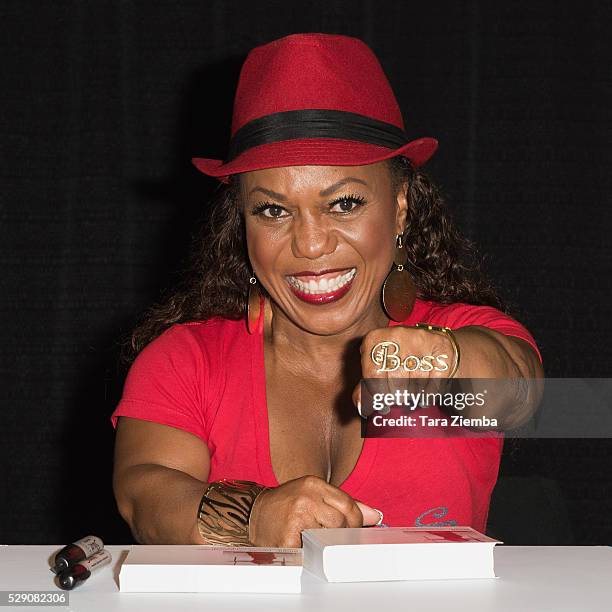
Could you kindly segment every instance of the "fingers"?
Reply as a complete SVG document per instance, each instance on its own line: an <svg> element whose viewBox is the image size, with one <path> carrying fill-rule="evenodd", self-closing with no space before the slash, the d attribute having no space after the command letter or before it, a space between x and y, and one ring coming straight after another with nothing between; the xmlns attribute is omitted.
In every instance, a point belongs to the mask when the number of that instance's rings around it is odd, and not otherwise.
<svg viewBox="0 0 612 612"><path fill-rule="evenodd" d="M354 499L339 489L332 487L333 491L327 492L324 498L325 505L317 507L315 517L322 527L342 527L357 528L365 526L370 526L379 523L381 516L380 512L365 504Z"/></svg>
<svg viewBox="0 0 612 612"><path fill-rule="evenodd" d="M304 529L315 528L328 528L359 527L378 524L380 517L379 512L368 506L355 500L345 492L313 474L295 479L277 487L263 492L258 498L252 509L250 528L251 541L257 546L301 546L301 533Z"/></svg>
<svg viewBox="0 0 612 612"><path fill-rule="evenodd" d="M351 511L345 514L329 504L319 505L314 510L313 517L320 527L329 528L363 527L376 525L381 521L382 513L361 502L351 499ZM356 513L352 512L352 507L356 508Z"/></svg>
<svg viewBox="0 0 612 612"><path fill-rule="evenodd" d="M389 395L400 396L407 392L411 394L420 392L431 394L444 391L448 384L448 361L454 350L449 339L442 334L408 326L393 326L395 327L373 330L365 335L360 346L362 374L362 379L352 392L352 400L362 418L367 418L374 412L371 405L373 396ZM382 414L388 414L390 405L385 399L385 407L378 411ZM399 398L397 406L406 405Z"/></svg>
<svg viewBox="0 0 612 612"><path fill-rule="evenodd" d="M374 329L364 336L361 345L362 378L445 378L449 373L443 369L446 362L454 355L454 347L448 338L442 334L408 326L395 326L391 328Z"/></svg>
<svg viewBox="0 0 612 612"><path fill-rule="evenodd" d="M382 517L382 513L373 508L362 503L363 502L356 501L356 505L357 505L361 512L363 517L363 526L370 526L375 525L381 522Z"/></svg>
<svg viewBox="0 0 612 612"><path fill-rule="evenodd" d="M313 518L318 523L316 527L331 528L342 528L350 526L347 517L341 512L332 506L325 504L314 506Z"/></svg>
<svg viewBox="0 0 612 612"><path fill-rule="evenodd" d="M355 501L348 494L334 486L322 481L324 488L322 492L322 501L328 506L343 516L343 520L344 524L339 525L345 527L361 527L363 523L363 517L361 512Z"/></svg>
<svg viewBox="0 0 612 612"><path fill-rule="evenodd" d="M316 515L318 519L322 519L328 523L324 526L330 526L333 521L339 523L332 526L357 527L362 527L364 519L363 513L356 501L349 495L345 492L322 479L314 476L307 476L305 483L316 498L317 496L322 504L321 508L317 510ZM368 511L369 507L363 505L369 521L374 517ZM378 521L378 515L374 522Z"/></svg>

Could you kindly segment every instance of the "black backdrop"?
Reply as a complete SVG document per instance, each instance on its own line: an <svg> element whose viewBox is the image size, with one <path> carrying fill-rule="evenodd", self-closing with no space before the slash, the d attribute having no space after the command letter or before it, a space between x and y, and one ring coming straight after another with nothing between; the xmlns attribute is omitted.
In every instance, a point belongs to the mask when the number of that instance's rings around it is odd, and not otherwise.
<svg viewBox="0 0 612 612"><path fill-rule="evenodd" d="M457 221L487 256L488 270L541 347L548 376L604 377L609 372L610 234L611 141L610 3L604 2L407 2L376 0L345 2L128 1L4 2L0 5L2 150L1 231L2 476L0 543L60 543L94 532L110 542L131 542L131 536L116 511L110 485L113 435L108 417L120 395L124 374L117 366L117 345L142 310L175 280L194 228L216 183L190 167L190 156L223 157L228 137L232 99L240 66L250 48L292 32L315 31L353 35L364 39L377 53L398 96L409 134L438 136L441 147L428 169L445 190ZM609 440L523 441L514 451L505 451L490 518L490 530L510 543L612 544Z"/></svg>

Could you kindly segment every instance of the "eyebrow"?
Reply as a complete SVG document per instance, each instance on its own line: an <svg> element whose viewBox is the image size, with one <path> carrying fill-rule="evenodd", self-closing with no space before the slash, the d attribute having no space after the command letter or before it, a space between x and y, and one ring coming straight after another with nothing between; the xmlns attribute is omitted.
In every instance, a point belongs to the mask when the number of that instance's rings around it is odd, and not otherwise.
<svg viewBox="0 0 612 612"><path fill-rule="evenodd" d="M318 194L322 197L328 196L336 191L342 186L348 183L355 182L368 186L367 182L361 179L354 177L345 177L323 190ZM281 202L286 202L287 200L286 196L277 192L258 186L253 189L249 192L249 196L255 192L261 192Z"/></svg>

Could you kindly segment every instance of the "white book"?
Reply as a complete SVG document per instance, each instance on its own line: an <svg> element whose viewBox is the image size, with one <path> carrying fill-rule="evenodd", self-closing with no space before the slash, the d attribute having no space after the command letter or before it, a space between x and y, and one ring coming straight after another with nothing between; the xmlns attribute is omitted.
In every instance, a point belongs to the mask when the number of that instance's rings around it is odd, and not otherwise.
<svg viewBox="0 0 612 612"><path fill-rule="evenodd" d="M302 535L304 554L304 568L329 582L349 582L406 580L495 578L493 552L495 544L502 543L480 533L469 527L337 528L303 530Z"/></svg>
<svg viewBox="0 0 612 612"><path fill-rule="evenodd" d="M129 552L121 568L119 579L121 592L230 592L253 593L301 593L302 549L295 548L229 547L198 545L184 546L156 545L135 545Z"/></svg>

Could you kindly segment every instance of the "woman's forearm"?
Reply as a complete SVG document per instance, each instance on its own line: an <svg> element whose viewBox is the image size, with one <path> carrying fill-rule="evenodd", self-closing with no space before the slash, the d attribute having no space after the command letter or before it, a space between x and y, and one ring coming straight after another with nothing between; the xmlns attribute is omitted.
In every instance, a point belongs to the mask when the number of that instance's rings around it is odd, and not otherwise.
<svg viewBox="0 0 612 612"><path fill-rule="evenodd" d="M486 416L497 420L499 430L507 430L520 426L528 420L538 406L541 398L542 386L534 381L544 376L541 364L534 350L523 341L480 326L467 326L454 331L461 350L461 363L455 377L470 379L502 379L493 388L498 392L494 395L489 394L485 406L462 411L464 416Z"/></svg>
<svg viewBox="0 0 612 612"><path fill-rule="evenodd" d="M136 540L143 544L204 544L198 530L197 521L198 508L208 484L197 479L181 471L154 464L145 464L127 467L114 477L114 487L119 511L129 525Z"/></svg>

